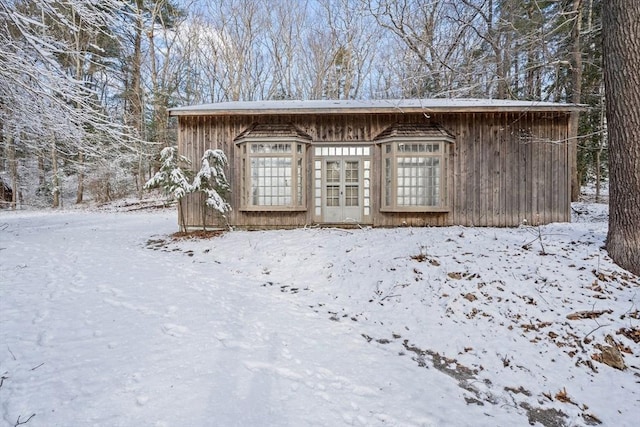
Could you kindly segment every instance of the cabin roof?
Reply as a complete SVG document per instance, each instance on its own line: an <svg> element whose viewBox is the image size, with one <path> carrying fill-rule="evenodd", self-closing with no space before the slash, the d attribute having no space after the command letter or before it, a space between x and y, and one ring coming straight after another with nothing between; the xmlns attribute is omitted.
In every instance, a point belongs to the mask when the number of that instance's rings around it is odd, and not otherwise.
<svg viewBox="0 0 640 427"><path fill-rule="evenodd" d="M290 114L322 114L403 113L459 113L492 112L570 112L583 110L586 106L578 104L559 103L536 101L461 98L455 99L439 99L403 99L369 100L286 100L250 101L225 102L179 107L169 109L169 116L182 116L259 115Z"/></svg>
<svg viewBox="0 0 640 427"><path fill-rule="evenodd" d="M417 137L440 138L454 138L451 134L441 126L436 124L416 123L395 123L384 130L374 138L374 141L383 140L389 138Z"/></svg>
<svg viewBox="0 0 640 427"><path fill-rule="evenodd" d="M270 124L272 123L254 123L233 140L236 141L247 138L281 137L284 138L296 138L306 140L312 140L312 137L290 123Z"/></svg>

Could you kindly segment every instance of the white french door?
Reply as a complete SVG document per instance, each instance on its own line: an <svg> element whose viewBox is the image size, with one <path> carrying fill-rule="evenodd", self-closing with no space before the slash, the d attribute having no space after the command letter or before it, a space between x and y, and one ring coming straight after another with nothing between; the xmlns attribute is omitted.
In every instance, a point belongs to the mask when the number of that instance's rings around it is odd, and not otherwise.
<svg viewBox="0 0 640 427"><path fill-rule="evenodd" d="M363 209L362 202L362 169L361 160L352 158L342 157L334 157L324 160L323 199L322 203L323 217L324 222L333 223L361 222Z"/></svg>

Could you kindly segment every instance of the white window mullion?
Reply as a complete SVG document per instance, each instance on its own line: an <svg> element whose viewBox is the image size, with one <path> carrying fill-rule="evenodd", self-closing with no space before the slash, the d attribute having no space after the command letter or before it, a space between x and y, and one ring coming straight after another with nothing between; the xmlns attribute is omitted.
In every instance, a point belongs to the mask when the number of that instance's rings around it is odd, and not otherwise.
<svg viewBox="0 0 640 427"><path fill-rule="evenodd" d="M382 181L383 192L382 197L383 207L394 210L436 209L445 208L447 203L446 192L446 170L447 164L446 159L447 147L445 142L390 142L382 145Z"/></svg>
<svg viewBox="0 0 640 427"><path fill-rule="evenodd" d="M298 143L261 141L259 142L247 142L248 147L243 148L243 153L247 153L243 157L244 178L242 192L245 196L243 205L247 208L286 208L298 209L304 207L304 159L305 149L304 145Z"/></svg>

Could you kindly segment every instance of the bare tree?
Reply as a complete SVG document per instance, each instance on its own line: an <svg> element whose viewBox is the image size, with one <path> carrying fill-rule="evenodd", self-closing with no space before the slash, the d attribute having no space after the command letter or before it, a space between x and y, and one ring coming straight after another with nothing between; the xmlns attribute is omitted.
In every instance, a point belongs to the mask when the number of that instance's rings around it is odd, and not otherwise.
<svg viewBox="0 0 640 427"><path fill-rule="evenodd" d="M114 165L127 176L127 184L141 190L143 181L158 168L157 157L160 148L174 143L166 110L169 106L233 100L283 99L433 97L489 97L584 102L600 106L599 34L598 15L600 0L463 0L455 2L447 0L271 0L208 2L196 0L105 0L97 3L83 0L0 0L0 124L4 174L19 188L33 170L40 187L58 191L60 186L77 181L76 201L83 200L84 184L93 189ZM589 134L593 157L606 156L598 129L604 123L598 110L571 128ZM582 159L576 173L586 174Z"/></svg>
<svg viewBox="0 0 640 427"><path fill-rule="evenodd" d="M268 8L269 24L265 29L265 44L271 63L271 77L269 81L266 95L267 99L300 99L304 97L304 89L302 85L304 64L302 52L307 48L304 44L305 29L310 24L307 19L309 12L308 1L288 0L282 0L273 4Z"/></svg>
<svg viewBox="0 0 640 427"><path fill-rule="evenodd" d="M212 53L214 63L210 65L216 68L215 76L221 91L225 94L223 99L231 101L260 99L265 91L267 76L265 69L266 60L262 42L265 29L265 4L259 1L251 2L236 0L232 0L216 4L209 3L210 16L214 18L210 23L216 31L217 38L208 48Z"/></svg>
<svg viewBox="0 0 640 427"><path fill-rule="evenodd" d="M315 30L327 44L319 48L326 53L323 64L322 83L322 97L330 99L352 99L360 97L376 58L378 43L380 39L380 33L379 29L365 7L359 2L352 0L320 0L321 13L319 21L321 25L316 25Z"/></svg>
<svg viewBox="0 0 640 427"><path fill-rule="evenodd" d="M52 172L53 205L59 204L60 181L57 169L59 159L78 167L79 153L82 153L82 164L88 158L103 158L111 147L124 147L130 142L129 130L112 118L101 104L96 87L90 78L102 65L97 58L105 56L97 37L111 37L107 28L117 25L117 12L123 6L119 0L106 0L98 6L80 0L58 1L44 1L0 0L0 91L4 101L0 107L0 119L3 123L4 143L9 145L5 151L21 153L24 163L50 152ZM19 183L16 166L12 182Z"/></svg>
<svg viewBox="0 0 640 427"><path fill-rule="evenodd" d="M175 67L171 66L175 63L173 50L178 38L177 34L186 14L183 9L176 7L170 0L159 0L151 5L150 12L149 26L146 32L149 49L149 72L151 103L150 139L159 143L159 151L169 145L167 108L176 91ZM156 45L156 41L160 39L160 49Z"/></svg>
<svg viewBox="0 0 640 427"><path fill-rule="evenodd" d="M507 79L504 75L507 71L500 68L504 62L504 56L495 27L492 2L464 2L468 4L438 0L426 2L411 0L385 0L373 3L362 0L379 25L389 34L394 36L401 47L397 56L398 63L408 65L400 68L396 78L403 89L403 96L412 97L442 97L479 96L489 93L497 80L499 93L505 92L502 88ZM488 75L486 68L494 69L493 77ZM494 66L486 67L490 61Z"/></svg>

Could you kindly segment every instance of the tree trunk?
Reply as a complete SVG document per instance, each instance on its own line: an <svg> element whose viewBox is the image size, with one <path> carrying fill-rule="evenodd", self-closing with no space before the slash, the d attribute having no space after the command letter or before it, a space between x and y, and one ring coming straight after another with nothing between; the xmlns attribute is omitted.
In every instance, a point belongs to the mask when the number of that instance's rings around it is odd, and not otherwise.
<svg viewBox="0 0 640 427"><path fill-rule="evenodd" d="M601 158L604 148L606 145L606 133L602 132L602 136L598 138L598 144L596 154L596 191L595 202L600 204L601 184L602 178L601 174L602 170ZM607 125L606 122L605 99L604 83L601 81L600 88L600 125L600 129L605 130Z"/></svg>
<svg viewBox="0 0 640 427"><path fill-rule="evenodd" d="M53 197L52 206L54 208L60 207L60 200L61 194L59 174L58 165L57 152L57 148L54 140L51 147L52 175L52 193Z"/></svg>
<svg viewBox="0 0 640 427"><path fill-rule="evenodd" d="M37 152L38 174L38 190L41 190L45 188L46 184L46 179L45 175L46 175L44 159L44 153Z"/></svg>
<svg viewBox="0 0 640 427"><path fill-rule="evenodd" d="M138 193L138 198L141 199L143 198L143 194L145 181L144 166L144 148L143 144L140 144L140 151L138 155L138 159L137 178L136 186Z"/></svg>
<svg viewBox="0 0 640 427"><path fill-rule="evenodd" d="M79 204L83 202L84 184L84 156L82 151L80 151L78 157L77 187L76 200L76 204Z"/></svg>
<svg viewBox="0 0 640 427"><path fill-rule="evenodd" d="M179 228L181 232L185 232L187 231L186 227L186 223L185 219L183 201L184 197L178 199L178 203L179 221L180 223Z"/></svg>
<svg viewBox="0 0 640 427"><path fill-rule="evenodd" d="M83 49L81 42L83 35L83 23L81 18L76 14L76 10L73 8L73 18L78 30L74 33L76 53L75 60L75 77L77 81L83 81L83 56L81 53ZM78 157L77 187L76 198L76 204L82 203L84 190L84 175L83 168L84 158L82 149L80 147ZM77 102L74 108L79 109L80 107Z"/></svg>
<svg viewBox="0 0 640 427"><path fill-rule="evenodd" d="M571 57L571 102L577 104L581 103L582 77L582 70L583 66L582 61L581 37L582 21L582 4L583 0L573 0L572 13L575 20L571 34L573 47ZM577 150L578 142L577 138L579 131L579 112L572 112L570 118L570 128L569 143L571 178L571 200L576 202L579 198L580 192L580 182L577 164Z"/></svg>
<svg viewBox="0 0 640 427"><path fill-rule="evenodd" d="M131 81L129 89L129 124L137 131L140 138L145 139L143 109L142 67L143 57L142 47L143 33L143 15L145 12L143 0L135 0L136 12L133 18L134 27L134 44L133 55L130 60L131 73L130 75ZM138 155L137 181L136 186L138 190L138 196L141 200L143 196L143 189L145 181L144 166L146 156L144 144L141 143Z"/></svg>
<svg viewBox="0 0 640 427"><path fill-rule="evenodd" d="M169 145L167 139L167 98L165 94L165 82L163 80L161 85L156 58L157 50L155 44L155 38L153 24L147 32L149 44L149 53L151 73L152 92L152 109L153 111L152 122L154 133L152 136L153 140L160 143L160 149L164 148ZM150 177L159 169L159 164L150 164ZM163 66L165 70L169 62L168 55L164 57L165 64ZM156 19L155 15L159 10L154 9L153 21ZM163 78L165 74L163 71Z"/></svg>
<svg viewBox="0 0 640 427"><path fill-rule="evenodd" d="M134 51L131 60L131 73L130 104L131 124L139 133L140 138L144 136L143 125L143 108L142 79L141 75L142 63L142 52L143 24L142 14L144 13L144 5L142 0L136 0L136 5L137 9L134 18Z"/></svg>
<svg viewBox="0 0 640 427"><path fill-rule="evenodd" d="M640 275L640 109L636 106L640 105L640 37L640 2L623 0L608 0L603 3L603 34L604 76L606 91L606 105L609 141L610 197L609 229L607 239L607 249L612 259L619 265L635 274Z"/></svg>
<svg viewBox="0 0 640 427"><path fill-rule="evenodd" d="M206 215L207 209L206 200L206 196L201 196L201 201L202 211L201 216L202 214L202 230L205 231L206 231Z"/></svg>
<svg viewBox="0 0 640 427"><path fill-rule="evenodd" d="M9 134L6 139L7 141L7 155L11 180L12 199L11 200L11 209L15 210L17 206L18 196L18 181L19 179L17 169L17 162L14 139L13 135Z"/></svg>

